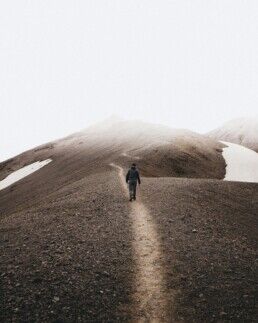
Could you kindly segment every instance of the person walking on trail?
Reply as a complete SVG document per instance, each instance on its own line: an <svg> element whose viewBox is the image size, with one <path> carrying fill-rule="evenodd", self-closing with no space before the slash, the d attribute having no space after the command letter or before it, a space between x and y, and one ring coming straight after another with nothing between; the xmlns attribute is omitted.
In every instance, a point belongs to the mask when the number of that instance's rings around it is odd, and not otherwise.
<svg viewBox="0 0 258 323"><path fill-rule="evenodd" d="M139 172L136 168L136 164L133 163L126 176L126 183L130 184L129 185L129 193L130 201L135 200L136 200L136 193L137 181L140 186L141 182Z"/></svg>

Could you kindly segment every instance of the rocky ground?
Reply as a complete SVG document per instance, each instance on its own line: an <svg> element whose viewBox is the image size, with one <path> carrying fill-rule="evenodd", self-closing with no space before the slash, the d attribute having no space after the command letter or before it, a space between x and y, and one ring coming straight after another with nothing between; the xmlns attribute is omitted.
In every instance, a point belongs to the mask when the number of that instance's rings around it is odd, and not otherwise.
<svg viewBox="0 0 258 323"><path fill-rule="evenodd" d="M137 132L129 127L125 136L124 126L116 127L113 136L107 140L105 131L101 134L92 130L74 135L34 149L0 164L0 180L15 170L35 161L51 158L52 162L43 168L0 192L0 322L92 322L135 321L142 317L135 295L135 287L139 285L139 264L143 264L135 252L136 241L143 256L145 249L141 247L141 236L145 237L146 250L148 250L148 230L139 231L136 239L135 223L146 224L135 221L137 214L144 210L145 220L151 224L152 234L159 243L160 263L164 267L162 281L161 295L166 295L166 321L175 322L256 322L255 295L257 288L257 242L258 184L232 183L221 181L225 173L225 163L221 155L221 144L201 136L187 132L176 137L165 129L160 137L160 129L152 128L148 136L139 125ZM136 160L143 176L138 207L133 210L124 191L117 169L110 166L112 162L125 168ZM140 302L144 304L144 294L142 289ZM148 266L155 266L155 262L147 261ZM148 287L156 288L154 283Z"/></svg>
<svg viewBox="0 0 258 323"><path fill-rule="evenodd" d="M255 322L257 317L257 311L255 303L257 288L257 226L258 204L258 184L235 183L206 180L188 179L163 178L159 179L144 179L144 189L142 189L142 199L153 216L163 244L163 251L166 259L167 285L169 289L173 289L177 291L175 299L175 312L177 320L187 322Z"/></svg>
<svg viewBox="0 0 258 323"><path fill-rule="evenodd" d="M130 298L132 294L131 285L134 268L133 257L131 249L132 233L128 215L129 209L128 203L121 192L118 176L113 176L111 171L100 176L91 176L59 191L36 206L7 216L1 216L1 322L50 322L121 321L130 319L130 312L127 308L131 302Z"/></svg>
<svg viewBox="0 0 258 323"><path fill-rule="evenodd" d="M111 168L107 171L82 179L68 187L62 188L33 207L1 217L1 322L56 322L132 320L136 314L132 298L135 275L135 263L132 248L133 237L129 203L122 189L116 171ZM158 179L144 178L141 190L141 200L147 207L156 225L161 241L161 246L166 264L166 277L167 289L175 292L175 298L170 305L176 321L195 322L227 321L236 322L255 322L255 287L257 267L255 265L256 250L258 185L254 184L227 183L218 181L163 178Z"/></svg>

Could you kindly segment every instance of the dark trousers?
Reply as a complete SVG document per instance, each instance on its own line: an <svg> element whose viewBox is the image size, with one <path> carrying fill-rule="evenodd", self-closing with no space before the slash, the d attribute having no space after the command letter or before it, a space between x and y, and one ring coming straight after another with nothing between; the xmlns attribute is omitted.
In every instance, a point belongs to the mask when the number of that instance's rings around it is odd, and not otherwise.
<svg viewBox="0 0 258 323"><path fill-rule="evenodd" d="M129 193L130 199L134 199L136 197L136 193L137 181L133 180L130 180L129 183Z"/></svg>

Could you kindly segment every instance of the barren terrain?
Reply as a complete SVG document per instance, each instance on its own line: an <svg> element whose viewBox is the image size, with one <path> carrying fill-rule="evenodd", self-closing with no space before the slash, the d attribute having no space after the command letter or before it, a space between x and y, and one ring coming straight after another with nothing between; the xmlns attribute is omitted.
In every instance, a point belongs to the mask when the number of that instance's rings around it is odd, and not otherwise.
<svg viewBox="0 0 258 323"><path fill-rule="evenodd" d="M92 129L34 149L0 164L0 179L4 178L13 171L33 162L49 158L53 161L36 172L0 191L0 239L1 275L0 320L4 322L33 322L146 321L153 319L160 322L256 322L255 306L257 242L258 184L221 181L225 174L225 163L221 154L223 145L201 136L182 132L176 135L165 129L160 137L155 129L147 134L141 129L136 133L128 128L125 136L123 127L116 127L113 137L107 138L107 132L96 132ZM132 161L136 161L143 176L137 202L129 203L123 178L123 173Z"/></svg>

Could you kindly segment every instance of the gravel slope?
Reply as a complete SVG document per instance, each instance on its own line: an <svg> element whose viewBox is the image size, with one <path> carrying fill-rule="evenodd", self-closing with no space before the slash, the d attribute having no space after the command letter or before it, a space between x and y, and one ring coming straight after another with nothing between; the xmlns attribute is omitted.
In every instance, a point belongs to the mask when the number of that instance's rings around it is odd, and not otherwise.
<svg viewBox="0 0 258 323"><path fill-rule="evenodd" d="M109 321L129 319L131 310L126 309L132 303L130 298L132 294L131 285L134 269L133 256L131 250L132 239L131 224L128 216L129 206L121 191L120 181L117 175L112 176L115 171L110 171L97 175L92 175L58 191L46 200L42 200L36 207L26 208L16 213L1 216L1 299L0 322L62 322Z"/></svg>
<svg viewBox="0 0 258 323"><path fill-rule="evenodd" d="M177 291L175 298L175 307L176 317L179 321L192 322L255 322L257 317L255 305L255 297L257 289L257 246L258 184L234 183L208 180L165 178L155 179L145 178L142 191L142 199L155 219L158 231L162 240L166 262L167 280L168 288Z"/></svg>
<svg viewBox="0 0 258 323"><path fill-rule="evenodd" d="M150 127L148 137L140 126L138 132L128 126L129 136L124 130L124 125L115 128L112 138L106 138L106 132L99 133L92 129L31 150L0 164L0 180L15 170L39 160L51 158L52 162L36 172L0 192L0 322L41 322L130 321L139 319L141 315L133 298L139 277L137 267L141 261L133 248L134 242L140 243L140 234L136 240L131 206L124 192L117 170L108 165L112 162L125 168L136 159L143 177L141 195L146 220L150 219L160 245L158 249L164 266L164 277L167 300L168 312L172 321L197 322L254 322L256 317L254 308L255 274L255 264L257 245L258 184L232 183L209 179L175 178L184 177L224 178L225 163L221 153L223 145L199 135L187 132L178 137L166 129L160 134L160 128ZM159 144L166 139L166 144Z"/></svg>
<svg viewBox="0 0 258 323"><path fill-rule="evenodd" d="M96 175L91 175L62 188L41 201L35 206L26 207L21 211L1 216L1 322L24 322L129 321L139 317L132 297L137 276L135 257L132 250L133 240L132 225L130 216L131 208L123 191L117 172L110 167ZM175 321L194 322L255 322L256 314L254 304L256 275L257 269L255 265L257 243L258 185L194 179L158 178L143 178L141 193L141 200L151 215L159 236L162 261L166 264L164 269L167 294L175 295L168 299L168 311Z"/></svg>

